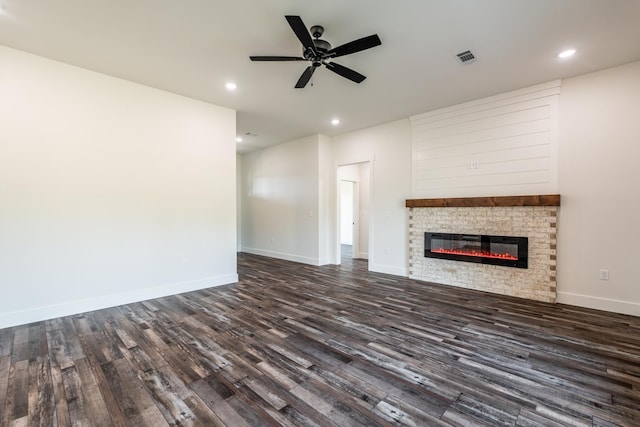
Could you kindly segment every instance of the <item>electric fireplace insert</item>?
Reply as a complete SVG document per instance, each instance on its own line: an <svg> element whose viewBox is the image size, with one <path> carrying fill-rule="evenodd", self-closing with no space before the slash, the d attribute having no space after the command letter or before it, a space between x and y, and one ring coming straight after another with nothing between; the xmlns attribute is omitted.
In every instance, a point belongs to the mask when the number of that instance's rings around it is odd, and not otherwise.
<svg viewBox="0 0 640 427"><path fill-rule="evenodd" d="M439 233L425 232L425 257L478 263L520 268L528 268L528 237L517 237L485 235Z"/></svg>

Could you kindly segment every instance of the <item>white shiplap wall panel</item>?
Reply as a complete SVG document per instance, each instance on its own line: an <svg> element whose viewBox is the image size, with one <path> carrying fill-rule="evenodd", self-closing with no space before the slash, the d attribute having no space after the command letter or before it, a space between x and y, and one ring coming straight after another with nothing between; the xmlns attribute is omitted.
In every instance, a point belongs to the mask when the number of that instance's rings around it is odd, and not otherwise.
<svg viewBox="0 0 640 427"><path fill-rule="evenodd" d="M431 170L425 170L418 172L418 178L425 181L432 181L431 186L435 183L453 178L473 177L477 180L479 184L491 177L497 175L507 175L520 174L527 172L546 171L550 169L550 163L549 159L545 157L541 158L522 159L498 162L499 161L487 163L485 169L491 169L490 173L479 173L474 169L469 169L464 165L458 165L447 168L443 168Z"/></svg>
<svg viewBox="0 0 640 427"><path fill-rule="evenodd" d="M556 95L559 93L560 81L556 80L551 82L489 97L428 112L420 114L410 117L412 124L419 125L436 121L442 121L446 119L459 116L463 110L468 114L478 111L482 111L500 107Z"/></svg>
<svg viewBox="0 0 640 427"><path fill-rule="evenodd" d="M422 144L414 149L415 154L423 157L427 156L431 153L436 153L440 150L446 150L458 146L476 144L475 149L484 151L486 145L505 139L512 139L512 143L519 143L519 139L526 139L530 135L541 134L545 134L548 141L551 124L550 118L522 123L514 123L510 125L461 134L450 137L446 139L440 138L434 138L428 135L422 137ZM472 150L475 147L467 147Z"/></svg>
<svg viewBox="0 0 640 427"><path fill-rule="evenodd" d="M510 105L510 111L502 111L492 110L488 112L482 117L473 117L473 115L463 114L455 119L448 119L446 124L439 122L429 125L425 124L415 128L415 134L418 143L426 143L425 139L444 140L455 138L459 136L472 135L477 132L489 131L493 129L500 129L516 125L542 121L549 118L550 114L550 105L539 105L527 106L526 105Z"/></svg>
<svg viewBox="0 0 640 427"><path fill-rule="evenodd" d="M559 85L557 81L411 117L412 135L412 197L417 198L440 197L487 196L557 193L557 120Z"/></svg>
<svg viewBox="0 0 640 427"><path fill-rule="evenodd" d="M479 152L468 158L470 162L472 157L479 165L488 165L492 163L506 162L510 163L516 155L521 159L548 159L548 144L538 144L521 147L506 148L501 150L494 150L486 152ZM433 172L437 173L437 169L444 169L458 167L467 167L469 162L460 161L465 157L461 155L453 155L451 156L444 156L434 157L417 160L416 164L421 173L428 172Z"/></svg>
<svg viewBox="0 0 640 427"><path fill-rule="evenodd" d="M497 174L483 176L479 178L475 176L460 176L455 181L444 179L435 182L431 182L429 188L418 188L418 194L429 194L428 196L417 196L421 198L437 197L430 194L456 194L456 197L465 197L457 194L510 194L515 195L523 193L519 189L524 185L531 189L531 194L548 194L546 178L548 172L544 170L542 171L533 171L510 174L509 181L505 180L503 175ZM512 189L512 191L503 191L506 189Z"/></svg>
<svg viewBox="0 0 640 427"><path fill-rule="evenodd" d="M550 136L548 131L540 130L529 133L506 136L506 137L496 135L478 140L469 142L454 144L417 151L415 159L417 161L455 157L463 155L477 155L499 151L520 149L537 146L546 145L550 144Z"/></svg>

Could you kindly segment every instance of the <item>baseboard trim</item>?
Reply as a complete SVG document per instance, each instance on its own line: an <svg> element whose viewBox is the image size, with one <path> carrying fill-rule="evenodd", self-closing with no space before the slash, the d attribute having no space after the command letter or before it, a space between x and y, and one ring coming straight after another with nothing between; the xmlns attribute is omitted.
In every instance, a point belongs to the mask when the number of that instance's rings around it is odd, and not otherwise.
<svg viewBox="0 0 640 427"><path fill-rule="evenodd" d="M315 266L319 266L329 264L329 260L307 257L291 254L281 252L264 250L255 248L251 248L243 247L241 252L244 252L256 255L263 256L301 263Z"/></svg>
<svg viewBox="0 0 640 427"><path fill-rule="evenodd" d="M408 277L408 271L406 268L402 268L386 265L375 264L370 261L369 264L369 271L387 274L399 276Z"/></svg>
<svg viewBox="0 0 640 427"><path fill-rule="evenodd" d="M585 295L563 292L557 292L557 302L565 304L583 307L607 311L636 316L640 316L640 303L631 302L611 299L602 298Z"/></svg>
<svg viewBox="0 0 640 427"><path fill-rule="evenodd" d="M238 282L238 274L228 274L216 276L141 289L110 295L106 295L80 300L45 306L36 307L23 310L0 314L0 329L25 324L102 309L187 292Z"/></svg>

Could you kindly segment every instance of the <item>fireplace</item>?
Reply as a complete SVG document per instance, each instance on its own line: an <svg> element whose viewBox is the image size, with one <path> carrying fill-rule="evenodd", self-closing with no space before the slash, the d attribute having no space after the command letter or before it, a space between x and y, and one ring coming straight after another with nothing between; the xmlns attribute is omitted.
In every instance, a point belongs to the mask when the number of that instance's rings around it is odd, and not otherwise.
<svg viewBox="0 0 640 427"><path fill-rule="evenodd" d="M425 232L424 256L428 258L435 258L495 265L528 269L528 237L520 237L498 236L492 235L460 234Z"/></svg>
<svg viewBox="0 0 640 427"><path fill-rule="evenodd" d="M425 199L412 199L405 201L409 211L408 220L409 242L409 277L417 280L554 303L557 295L557 229L560 195L525 195L516 196ZM526 259L526 269L482 264L481 257L470 257L465 260L476 262L463 262L451 261L425 256L425 245L431 252L431 242L426 242L425 233L439 234L456 233L464 235L526 236L526 254L518 254L518 258ZM482 251L482 239L480 239L480 251ZM508 260L511 265L516 261ZM518 253L509 252L512 256Z"/></svg>

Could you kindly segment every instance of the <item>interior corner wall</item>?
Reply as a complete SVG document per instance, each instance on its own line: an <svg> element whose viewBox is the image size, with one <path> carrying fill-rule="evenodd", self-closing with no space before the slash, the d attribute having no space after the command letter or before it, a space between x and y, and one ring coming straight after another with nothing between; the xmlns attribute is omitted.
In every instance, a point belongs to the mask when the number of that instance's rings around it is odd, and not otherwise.
<svg viewBox="0 0 640 427"><path fill-rule="evenodd" d="M333 168L331 139L325 135L318 135L318 171L319 175L318 186L318 229L319 249L318 264L321 265L329 264L334 257L333 250L334 247L332 238L335 227L335 219L333 213L335 209L335 205L331 186L333 182Z"/></svg>
<svg viewBox="0 0 640 427"><path fill-rule="evenodd" d="M242 156L236 153L236 222L237 226L236 235L236 248L237 252L241 252L242 220L242 197L240 196L242 193Z"/></svg>
<svg viewBox="0 0 640 427"><path fill-rule="evenodd" d="M403 276L407 276L408 238L407 211L404 200L410 198L411 184L411 131L408 118L401 120L337 136L332 138L332 149L335 166L366 162L370 162L371 183L369 209L369 246L373 250L368 254L369 262L369 269L373 271ZM337 189L337 172L332 186Z"/></svg>
<svg viewBox="0 0 640 427"><path fill-rule="evenodd" d="M564 80L560 97L559 188L562 199L558 224L558 302L636 315L640 315L640 288L638 284L638 261L640 257L640 223L638 216L640 209L640 199L638 195L640 146L639 142L640 128L640 61L630 64ZM601 269L609 271L609 280L599 280Z"/></svg>
<svg viewBox="0 0 640 427"><path fill-rule="evenodd" d="M320 254L320 221L319 216L321 211L320 194L320 135L316 135L302 139L284 143L242 155L242 251L250 253L314 265L320 265L324 262Z"/></svg>
<svg viewBox="0 0 640 427"><path fill-rule="evenodd" d="M369 243L369 220L370 186L370 163L362 163L358 165L359 173L358 193L359 199L359 231L358 235L359 241L358 248L358 253L354 254L355 257L361 259L368 259Z"/></svg>
<svg viewBox="0 0 640 427"><path fill-rule="evenodd" d="M237 281L236 257L235 112L230 110L0 46L0 328Z"/></svg>

